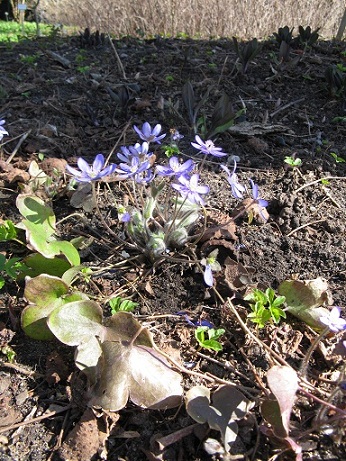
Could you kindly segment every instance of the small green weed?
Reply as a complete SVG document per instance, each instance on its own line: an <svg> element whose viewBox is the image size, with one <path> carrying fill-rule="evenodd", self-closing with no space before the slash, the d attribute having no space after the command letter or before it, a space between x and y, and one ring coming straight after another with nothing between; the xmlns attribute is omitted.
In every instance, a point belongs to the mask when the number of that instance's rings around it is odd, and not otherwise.
<svg viewBox="0 0 346 461"><path fill-rule="evenodd" d="M25 264L21 262L21 258L6 258L4 254L0 254L0 290L3 288L6 282L6 277L11 280L15 280L20 272L21 272L26 268Z"/></svg>
<svg viewBox="0 0 346 461"><path fill-rule="evenodd" d="M132 312L138 304L139 303L133 302L134 301L124 299L120 297L116 297L109 300L109 304L111 309L112 316L118 312L123 311L128 312Z"/></svg>
<svg viewBox="0 0 346 461"><path fill-rule="evenodd" d="M302 164L302 160L299 158L295 158L292 156L286 156L284 160L285 163L292 167L292 168L301 166Z"/></svg>
<svg viewBox="0 0 346 461"><path fill-rule="evenodd" d="M249 301L252 312L248 314L248 318L253 322L257 324L259 328L263 328L266 322L272 320L275 324L279 323L281 317L286 318L286 314L280 306L282 306L286 299L285 296L276 296L275 291L271 288L267 288L265 292L258 289L254 289L253 292L244 297L245 300Z"/></svg>
<svg viewBox="0 0 346 461"><path fill-rule="evenodd" d="M334 159L336 163L345 163L346 161L345 159L337 155L336 153L332 152L330 154Z"/></svg>
<svg viewBox="0 0 346 461"><path fill-rule="evenodd" d="M209 349L213 350L217 352L222 350L222 346L218 340L225 332L225 330L221 328L219 329L210 328L206 326L201 326L196 328L195 333L195 337L198 343L202 348Z"/></svg>

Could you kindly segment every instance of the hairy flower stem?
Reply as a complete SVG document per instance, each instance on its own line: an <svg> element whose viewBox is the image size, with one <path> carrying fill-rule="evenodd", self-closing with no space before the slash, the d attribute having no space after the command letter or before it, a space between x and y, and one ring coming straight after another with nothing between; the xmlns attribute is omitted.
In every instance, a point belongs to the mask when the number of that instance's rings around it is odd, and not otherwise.
<svg viewBox="0 0 346 461"><path fill-rule="evenodd" d="M300 373L301 377L305 378L306 376L307 370L309 363L310 360L313 353L317 347L320 341L327 335L330 330L327 326L314 340L310 346L302 362L300 369Z"/></svg>
<svg viewBox="0 0 346 461"><path fill-rule="evenodd" d="M103 225L112 236L119 242L125 245L130 247L135 248L135 245L131 245L127 242L122 239L109 227L104 218L102 214L98 205L97 195L95 182L91 182L92 190L92 197L94 205L96 209L96 211Z"/></svg>

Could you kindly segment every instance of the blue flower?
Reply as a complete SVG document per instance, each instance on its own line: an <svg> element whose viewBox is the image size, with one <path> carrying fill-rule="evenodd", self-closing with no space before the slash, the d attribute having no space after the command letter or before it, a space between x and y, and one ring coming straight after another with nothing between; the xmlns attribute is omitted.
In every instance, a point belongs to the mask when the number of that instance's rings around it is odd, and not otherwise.
<svg viewBox="0 0 346 461"><path fill-rule="evenodd" d="M153 155L153 153L149 152L149 146L148 142L144 142L141 144L137 143L133 146L125 147L124 146L119 149L121 149L121 153L117 153L117 157L124 162L129 163L131 163L131 159L134 157L139 157L142 161L150 159Z"/></svg>
<svg viewBox="0 0 346 461"><path fill-rule="evenodd" d="M244 186L240 184L236 172L235 174L237 164L234 161L234 167L232 173L229 170L225 165L221 165L221 167L227 174L227 180L231 187L232 193L235 198L239 199L243 199L243 194L246 190Z"/></svg>
<svg viewBox="0 0 346 461"><path fill-rule="evenodd" d="M184 139L184 135L181 135L177 129L171 129L170 132L170 136L172 141L175 142L179 142L183 137Z"/></svg>
<svg viewBox="0 0 346 461"><path fill-rule="evenodd" d="M268 206L268 201L265 200L260 198L259 195L259 189L257 184L256 184L251 180L249 180L252 187L252 194L253 198L260 207L265 208Z"/></svg>
<svg viewBox="0 0 346 461"><path fill-rule="evenodd" d="M117 174L118 172L117 179L121 180L128 179L137 175L150 168L150 163L147 161L142 162L139 158L140 157L131 157L131 159L129 159L129 163L120 163L117 169L116 170Z"/></svg>
<svg viewBox="0 0 346 461"><path fill-rule="evenodd" d="M9 135L9 133L7 132L3 126L5 124L5 120L0 120L0 141L2 140L4 135Z"/></svg>
<svg viewBox="0 0 346 461"><path fill-rule="evenodd" d="M207 264L205 268L203 276L204 278L204 282L210 287L212 287L214 282L212 271L212 268L210 264Z"/></svg>
<svg viewBox="0 0 346 461"><path fill-rule="evenodd" d="M136 150L134 146L130 146L128 147L122 146L121 148L120 146L121 152L122 153L117 153L117 158L123 162L129 163L131 162L131 158L134 156L138 157L139 155L138 151Z"/></svg>
<svg viewBox="0 0 346 461"><path fill-rule="evenodd" d="M191 142L192 146L199 150L199 153L202 153L206 155L211 155L215 157L222 157L227 155L227 153L222 152L222 148L216 147L212 140L208 140L204 142L197 134L195 137L195 142Z"/></svg>
<svg viewBox="0 0 346 461"><path fill-rule="evenodd" d="M146 121L143 125L141 131L137 126L133 126L134 129L140 138L141 139L149 143L151 142L155 142L159 144L161 144L161 140L167 135L165 134L159 135L162 129L162 128L160 124L154 125L156 126L152 129L151 125L147 122Z"/></svg>
<svg viewBox="0 0 346 461"><path fill-rule="evenodd" d="M77 163L79 170L67 165L66 166L67 171L73 176L76 181L81 182L89 182L98 180L107 176L111 174L116 170L117 166L114 164L109 165L105 167L105 160L103 154L98 154L95 158L91 167L82 157L78 158Z"/></svg>
<svg viewBox="0 0 346 461"><path fill-rule="evenodd" d="M186 174L191 172L194 166L194 162L190 159L185 162L181 164L178 159L177 157L171 157L169 160L169 166L157 166L156 169L158 175L163 176L178 176L182 174Z"/></svg>
<svg viewBox="0 0 346 461"><path fill-rule="evenodd" d="M201 264L206 267L205 268L203 275L205 283L210 287L212 287L214 283L213 272L217 272L221 270L221 266L219 262L217 260L218 253L218 249L214 249L206 258L201 259Z"/></svg>
<svg viewBox="0 0 346 461"><path fill-rule="evenodd" d="M174 183L170 185L179 192L185 198L192 203L199 204L203 206L204 205L204 201L200 195L206 195L209 191L209 187L205 185L198 185L199 178L199 174L194 174L190 177L184 175L180 175L177 179L180 184Z"/></svg>
<svg viewBox="0 0 346 461"><path fill-rule="evenodd" d="M327 326L330 330L336 333L338 332L346 329L346 322L344 319L340 318L340 314L341 310L340 307L336 306L329 312L329 315L324 316L320 317L320 322Z"/></svg>
<svg viewBox="0 0 346 461"><path fill-rule="evenodd" d="M186 322L190 325L196 327L202 326L206 326L209 328L214 328L214 325L208 321L204 319L200 320L192 320L190 316L186 312L182 311L183 312L179 312L175 315L183 316Z"/></svg>
<svg viewBox="0 0 346 461"><path fill-rule="evenodd" d="M264 200L259 197L259 189L257 184L256 184L251 180L249 180L252 188L252 194L254 202L257 206L256 207L257 212L261 217L264 223L268 220L269 216L268 212L267 212L266 208L268 205L268 201Z"/></svg>

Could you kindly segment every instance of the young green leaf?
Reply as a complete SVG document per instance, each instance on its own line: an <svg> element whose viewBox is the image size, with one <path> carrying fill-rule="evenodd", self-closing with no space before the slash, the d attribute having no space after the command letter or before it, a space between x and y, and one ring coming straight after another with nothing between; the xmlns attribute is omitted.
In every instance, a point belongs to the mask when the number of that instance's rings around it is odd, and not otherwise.
<svg viewBox="0 0 346 461"><path fill-rule="evenodd" d="M0 226L0 241L8 241L13 239L17 237L17 231L14 224L11 220L5 220Z"/></svg>

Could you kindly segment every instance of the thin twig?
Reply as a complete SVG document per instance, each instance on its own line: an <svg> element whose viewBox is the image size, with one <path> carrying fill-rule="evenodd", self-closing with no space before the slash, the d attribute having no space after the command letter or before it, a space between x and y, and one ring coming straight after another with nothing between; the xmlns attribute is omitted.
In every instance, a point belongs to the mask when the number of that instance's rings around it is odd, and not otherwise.
<svg viewBox="0 0 346 461"><path fill-rule="evenodd" d="M239 314L230 299L228 297L227 301L232 311L237 318L238 321L246 334L247 334L271 355L275 358L278 363L285 366L290 366L282 357L275 352L252 333L251 331L246 325L241 318Z"/></svg>
<svg viewBox="0 0 346 461"><path fill-rule="evenodd" d="M299 192L305 188L313 185L325 180L346 180L346 177L342 177L326 176L328 177L321 178L313 181L302 186L296 190L295 189L294 193L298 193Z"/></svg>
<svg viewBox="0 0 346 461"><path fill-rule="evenodd" d="M108 33L108 38L114 53L116 58L119 70L121 73L124 79L127 80L127 79L123 65L117 52L114 44L109 34Z"/></svg>
<svg viewBox="0 0 346 461"><path fill-rule="evenodd" d="M7 164L9 164L15 156L20 147L25 140L29 135L31 133L31 129L22 135L17 145L9 157L6 161Z"/></svg>
<svg viewBox="0 0 346 461"><path fill-rule="evenodd" d="M305 97L299 99L286 104L282 106L281 106L270 114L270 117L272 117L276 115L278 113L292 106L293 105L297 104L305 100Z"/></svg>
<svg viewBox="0 0 346 461"><path fill-rule="evenodd" d="M310 222L300 226L294 229L287 234L286 233L286 237L288 237L295 233L296 232L306 227L308 227L321 222L325 222L327 220L325 219L321 219L319 220Z"/></svg>
<svg viewBox="0 0 346 461"><path fill-rule="evenodd" d="M326 187L322 187L323 190L326 195L337 208L341 209L343 208L334 198L327 189Z"/></svg>
<svg viewBox="0 0 346 461"><path fill-rule="evenodd" d="M200 352L197 352L197 355L220 366L226 370L234 373L244 379L245 379L250 382L253 383L253 379L251 377L247 376L242 373L238 371L233 367L214 358L204 354Z"/></svg>
<svg viewBox="0 0 346 461"><path fill-rule="evenodd" d="M37 378L41 378L45 376L35 371L28 370L16 364L7 362L0 361L0 367L4 367L8 368L13 369L24 375L31 377Z"/></svg>
<svg viewBox="0 0 346 461"><path fill-rule="evenodd" d="M64 412L70 409L72 405L67 405L67 406L58 410L52 411L38 417L25 421L0 428L0 434L24 426L43 420L51 417Z"/></svg>

